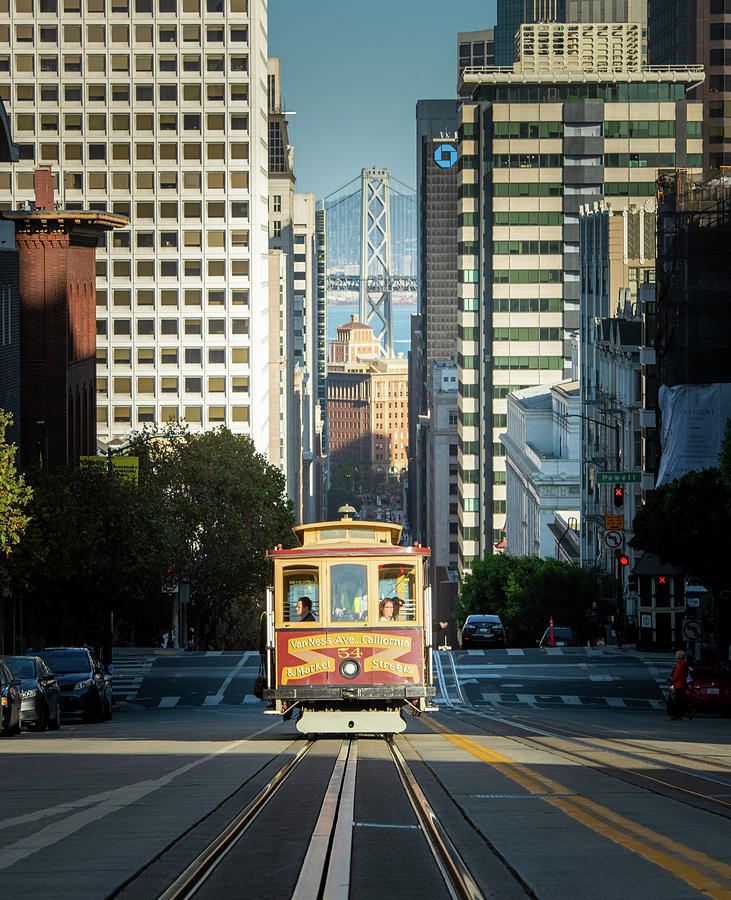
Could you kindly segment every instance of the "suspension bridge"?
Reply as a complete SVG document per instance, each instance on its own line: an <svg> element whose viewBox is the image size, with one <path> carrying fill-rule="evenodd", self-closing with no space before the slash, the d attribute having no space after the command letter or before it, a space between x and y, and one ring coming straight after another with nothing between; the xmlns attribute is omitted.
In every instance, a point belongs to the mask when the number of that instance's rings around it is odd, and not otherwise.
<svg viewBox="0 0 731 900"><path fill-rule="evenodd" d="M393 357L393 333L392 300L394 292L416 293L416 277L413 273L416 245L415 225L408 229L412 234L404 234L404 227L399 228L399 245L395 254L392 232L392 193L401 199L410 216L405 217L406 221L415 222L415 198L413 189L391 176L387 168L363 168L360 175L322 200L329 221L333 215L342 214L350 240L348 249L339 251L341 257L350 257L348 264L335 271L328 248L328 292L357 292L359 299L359 320L373 327L374 333L380 340L384 355ZM355 247L352 238L359 229L358 260L353 259ZM399 272L395 269L406 262L412 271L408 273ZM392 181L410 193L392 187ZM359 182L358 186L345 195L346 190ZM340 194L335 201L330 199ZM394 267L394 256L398 262Z"/></svg>

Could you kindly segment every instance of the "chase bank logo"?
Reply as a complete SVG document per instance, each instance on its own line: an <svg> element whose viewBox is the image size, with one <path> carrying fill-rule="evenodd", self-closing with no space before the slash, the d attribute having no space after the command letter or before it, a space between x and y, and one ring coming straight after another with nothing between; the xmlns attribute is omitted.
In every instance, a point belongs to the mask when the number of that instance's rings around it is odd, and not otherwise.
<svg viewBox="0 0 731 900"><path fill-rule="evenodd" d="M449 168L455 164L458 155L456 148L448 144L441 144L434 152L434 159L437 165L442 168Z"/></svg>

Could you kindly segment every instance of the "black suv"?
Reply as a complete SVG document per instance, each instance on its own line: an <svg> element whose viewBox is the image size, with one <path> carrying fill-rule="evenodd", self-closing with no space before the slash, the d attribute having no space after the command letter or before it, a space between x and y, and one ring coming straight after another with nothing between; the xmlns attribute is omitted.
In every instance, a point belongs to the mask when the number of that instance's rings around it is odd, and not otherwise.
<svg viewBox="0 0 731 900"><path fill-rule="evenodd" d="M463 625L461 643L462 649L467 649L483 647L492 648L504 648L506 644L506 633L499 616L495 615L480 615L474 614L468 616Z"/></svg>
<svg viewBox="0 0 731 900"><path fill-rule="evenodd" d="M61 709L64 715L80 715L89 721L108 720L112 718L112 689L110 683L106 680L103 668L88 648L52 647L32 652L41 658L55 675L60 689Z"/></svg>

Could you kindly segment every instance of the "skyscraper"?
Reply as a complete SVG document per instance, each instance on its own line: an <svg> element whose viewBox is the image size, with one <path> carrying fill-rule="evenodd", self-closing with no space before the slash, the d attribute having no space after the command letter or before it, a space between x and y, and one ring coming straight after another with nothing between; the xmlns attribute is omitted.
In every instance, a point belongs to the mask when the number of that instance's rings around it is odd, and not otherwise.
<svg viewBox="0 0 731 900"><path fill-rule="evenodd" d="M490 28L478 31L462 32L457 34L458 65L458 83L464 69L473 66L495 66L495 28Z"/></svg>
<svg viewBox="0 0 731 900"><path fill-rule="evenodd" d="M463 570L502 539L506 501L503 450L499 437L506 424L506 398L509 391L575 376L580 287L578 208L604 195L617 209L655 193L656 168L668 166L701 166L701 104L686 101L686 87L704 79L700 66L648 70L642 63L642 24L609 24L523 25L517 44L521 54L511 73L496 69L463 76L472 83L472 102L461 105L459 132L459 376L460 566Z"/></svg>
<svg viewBox="0 0 731 900"><path fill-rule="evenodd" d="M0 17L11 44L0 49L0 92L12 115L21 158L8 181L0 182L0 203L5 209L27 204L33 199L32 170L39 164L51 166L62 207L129 215L132 227L111 234L97 252L97 423L100 438L120 437L147 423L182 418L196 430L226 423L234 432L249 434L263 453L268 445L267 185L266 4L263 0L11 0Z"/></svg>
<svg viewBox="0 0 731 900"><path fill-rule="evenodd" d="M511 66L515 60L515 43L516 35L521 25L539 22L565 22L566 0L497 0L497 24L494 31L495 39L495 66Z"/></svg>
<svg viewBox="0 0 731 900"><path fill-rule="evenodd" d="M649 0L648 53L650 65L663 65L702 64L707 77L688 95L697 97L703 102L703 165L705 169L731 165L731 4L726 0Z"/></svg>

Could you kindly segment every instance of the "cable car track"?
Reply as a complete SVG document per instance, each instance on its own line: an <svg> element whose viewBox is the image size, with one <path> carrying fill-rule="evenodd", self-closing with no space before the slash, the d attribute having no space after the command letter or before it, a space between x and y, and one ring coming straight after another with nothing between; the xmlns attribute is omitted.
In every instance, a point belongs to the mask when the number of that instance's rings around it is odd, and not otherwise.
<svg viewBox="0 0 731 900"><path fill-rule="evenodd" d="M297 900L347 898L351 887L351 859L356 834L374 828L412 829L414 834L420 834L424 857L429 856L444 881L443 896L459 900L481 900L483 893L426 796L394 738L389 735L368 737L343 736L333 761L331 750L326 753L332 766L324 793L308 801L321 804L315 825L307 839L307 847L293 887L282 887L282 896L290 895ZM155 891L158 900L186 900L195 896L220 896L218 884L205 884L214 874L224 876L226 867L240 871L242 863L237 846L246 833L260 828L256 818L277 798L292 812L297 808L286 786L293 782L313 747L323 742L303 739L296 753L215 836L162 891ZM395 784L401 783L405 797L394 825L360 821L356 809L356 774L364 745L371 761L391 763L395 769ZM133 875L114 896L139 896L147 891L145 882ZM362 791L369 794L378 788L365 772ZM261 876L272 867L272 859L263 858ZM136 874L141 876L158 863L156 858ZM394 796L388 795L389 806L394 804ZM243 842L241 853L247 852ZM253 871L249 861L247 871Z"/></svg>
<svg viewBox="0 0 731 900"><path fill-rule="evenodd" d="M598 744L595 738L588 738L584 735L572 733L564 727L551 726L554 731L514 716L509 716L473 708L464 700L455 663L449 654L451 666L447 680L444 676L444 666L439 654L435 654L438 660L435 666L443 700L448 708L443 712L457 715L462 723L468 716L471 725L478 727L485 733L507 738L532 749L558 754L575 762L597 766L608 776L663 796L668 796L687 805L726 819L731 819L731 801L642 772L632 770L599 758L603 755L660 767L693 781L718 785L731 794L731 778L718 778L657 757L640 744L641 752L624 748ZM507 734L495 726L532 733L535 737L529 737L524 734ZM555 745L562 741L577 745L573 748ZM485 723L492 722L492 729Z"/></svg>

